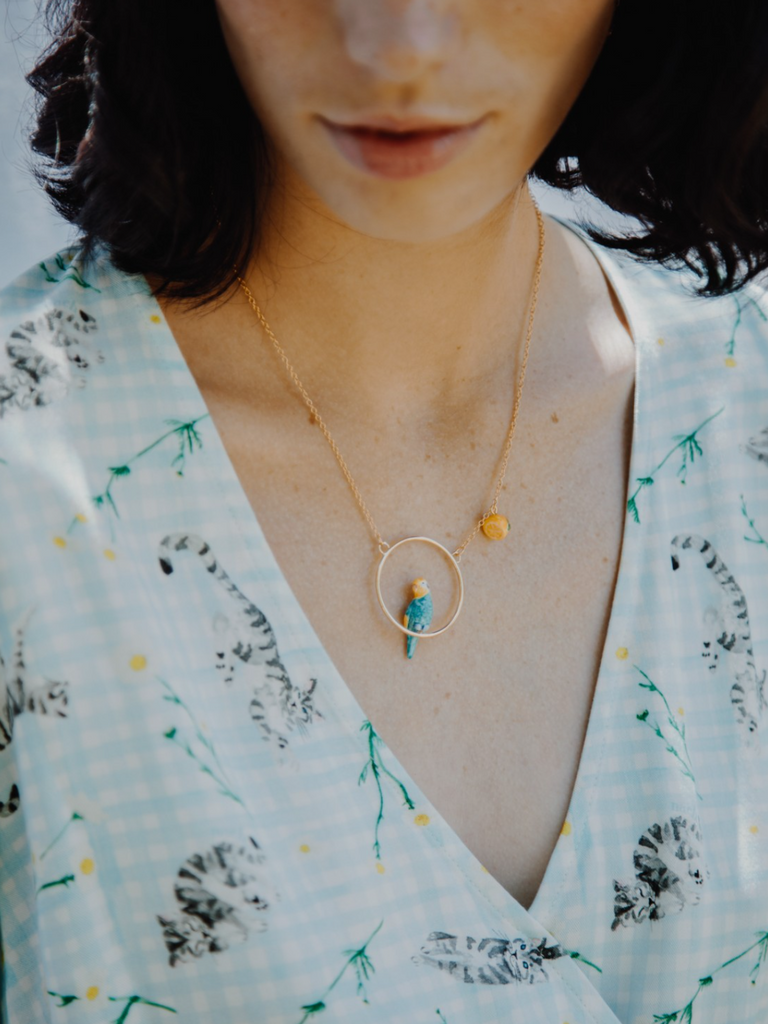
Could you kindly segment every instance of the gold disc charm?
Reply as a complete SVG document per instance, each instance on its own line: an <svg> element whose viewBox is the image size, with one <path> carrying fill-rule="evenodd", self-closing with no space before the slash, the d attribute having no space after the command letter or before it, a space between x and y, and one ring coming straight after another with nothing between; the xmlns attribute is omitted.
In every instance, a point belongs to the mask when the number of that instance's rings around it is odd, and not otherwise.
<svg viewBox="0 0 768 1024"><path fill-rule="evenodd" d="M496 540L505 538L510 529L510 524L506 517L497 513L493 513L484 520L482 528L485 535L491 539Z"/></svg>
<svg viewBox="0 0 768 1024"><path fill-rule="evenodd" d="M418 639L435 637L446 631L456 620L462 608L464 596L464 586L462 574L458 563L454 555L440 543L430 538L424 537L408 537L399 541L382 552L382 556L378 566L376 578L376 590L378 599L383 611L392 624L409 637ZM425 629L410 629L405 623L408 617L407 612L402 623L391 614L384 601L381 589L381 578L384 565L387 559L395 550L403 545L415 542L420 542L432 545L440 550L449 561L454 571L458 584L459 591L457 604L449 621L438 629L429 631ZM414 586L418 585L422 591L428 587L425 580L421 577L414 581ZM409 646L412 652L413 646L409 640ZM412 657L412 653L407 656Z"/></svg>

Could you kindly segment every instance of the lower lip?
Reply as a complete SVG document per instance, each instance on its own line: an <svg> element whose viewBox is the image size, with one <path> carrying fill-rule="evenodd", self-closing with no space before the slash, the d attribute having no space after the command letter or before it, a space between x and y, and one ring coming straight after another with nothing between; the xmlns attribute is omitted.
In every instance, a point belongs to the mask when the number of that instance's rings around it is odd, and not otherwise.
<svg viewBox="0 0 768 1024"><path fill-rule="evenodd" d="M338 150L355 167L386 179L402 180L421 176L441 169L467 147L482 123L483 119L472 124L454 129L400 133L382 133L371 130L347 129L327 121L323 122Z"/></svg>

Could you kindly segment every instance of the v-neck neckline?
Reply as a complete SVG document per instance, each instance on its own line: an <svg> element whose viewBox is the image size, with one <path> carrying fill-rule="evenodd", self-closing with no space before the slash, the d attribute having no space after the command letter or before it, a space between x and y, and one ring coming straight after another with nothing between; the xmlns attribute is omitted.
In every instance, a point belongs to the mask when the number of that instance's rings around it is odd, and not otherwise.
<svg viewBox="0 0 768 1024"><path fill-rule="evenodd" d="M164 361L181 369L195 404L208 415L210 431L222 465L220 477L230 498L230 512L241 533L246 549L254 546L271 565L270 578L279 580L290 609L290 619L304 638L309 637L323 664L312 672L325 681L325 696L344 720L350 734L360 745L363 758L365 742L359 727L368 717L319 638L309 618L280 567L226 449L200 389L164 314L145 277L139 275L146 289L145 296L155 328L154 338L167 348ZM639 541L637 529L626 508L633 480L640 475L644 438L640 437L643 421L640 410L644 394L643 353L652 332L641 305L634 301L626 275L577 226L550 214L551 218L582 240L591 251L613 288L629 324L635 351L635 372L629 469L618 570L586 729L565 821L570 821L573 808L586 786L597 786L597 779L585 779L585 765L595 744L602 742L595 709L605 698L610 643L613 638L617 609L627 604L622 590L631 574L626 571L627 564L634 556L633 549ZM565 867L561 862L562 834L558 837L533 901L527 909L481 865L480 861L438 811L388 746L387 759L394 773L404 781L408 790L420 793L442 838L439 845L469 881L483 877L499 890L494 894L493 905L507 919L526 915L540 928L557 895L565 890L567 880L556 876Z"/></svg>

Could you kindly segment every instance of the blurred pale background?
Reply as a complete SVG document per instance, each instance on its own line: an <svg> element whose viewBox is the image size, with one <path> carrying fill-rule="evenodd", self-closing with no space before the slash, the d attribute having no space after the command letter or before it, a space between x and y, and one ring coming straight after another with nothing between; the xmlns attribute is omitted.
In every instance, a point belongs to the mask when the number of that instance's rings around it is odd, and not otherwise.
<svg viewBox="0 0 768 1024"><path fill-rule="evenodd" d="M3 33L0 39L0 243L0 284L4 283L28 267L67 243L74 235L67 223L58 217L45 195L31 177L27 165L29 151L25 141L26 125L32 113L32 90L23 79L23 73L31 67L43 33L35 23L38 0L1 0L3 16Z"/></svg>
<svg viewBox="0 0 768 1024"><path fill-rule="evenodd" d="M76 238L75 230L57 215L44 193L35 183L29 170L29 149L26 141L33 109L33 92L24 80L24 73L30 69L45 38L37 13L44 0L0 0L3 18L3 32L0 38L0 243L0 285ZM533 190L543 209L560 216L576 219L583 213L591 219L615 225L619 219L610 213L606 215L596 202L588 197L575 198L538 186Z"/></svg>

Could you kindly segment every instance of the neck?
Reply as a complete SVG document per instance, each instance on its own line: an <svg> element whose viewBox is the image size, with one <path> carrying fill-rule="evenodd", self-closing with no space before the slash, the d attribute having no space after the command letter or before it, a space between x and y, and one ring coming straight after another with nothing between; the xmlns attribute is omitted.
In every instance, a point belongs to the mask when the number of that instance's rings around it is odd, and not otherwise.
<svg viewBox="0 0 768 1024"><path fill-rule="evenodd" d="M363 415L369 424L392 422L401 412L406 422L428 421L435 410L487 401L497 387L499 396L508 401L510 381L522 355L538 245L538 228L533 204L524 182L521 189L484 221L457 236L424 244L407 244L363 236L303 203L286 204L278 221L272 210L266 218L260 253L243 275L289 360L323 413L323 402L351 418ZM246 305L242 291L236 301Z"/></svg>

